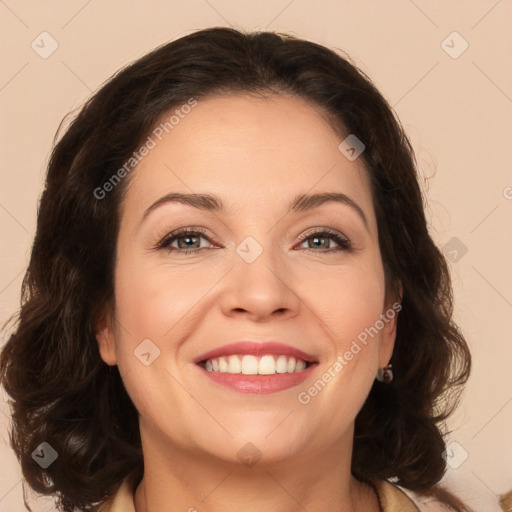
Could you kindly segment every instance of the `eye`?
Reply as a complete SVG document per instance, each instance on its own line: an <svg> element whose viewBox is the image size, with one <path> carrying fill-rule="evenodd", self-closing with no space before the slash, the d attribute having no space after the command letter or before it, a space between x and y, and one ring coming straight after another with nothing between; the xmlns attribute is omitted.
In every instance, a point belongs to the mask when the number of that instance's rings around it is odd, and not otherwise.
<svg viewBox="0 0 512 512"><path fill-rule="evenodd" d="M187 254L196 253L209 247L201 246L201 239L206 240L211 243L210 239L201 228L182 228L164 237L155 247L156 250L165 250L169 252L178 252L182 254ZM310 232L300 237L301 241L301 245L310 240L309 247L305 249L312 252L337 252L346 250L350 250L352 246L349 240L339 232L326 228L320 229L322 230ZM334 241L340 247L331 249L329 241ZM321 249L328 249L324 250L311 249L315 247ZM322 240L328 241L324 244ZM176 241L177 245L172 246Z"/></svg>
<svg viewBox="0 0 512 512"><path fill-rule="evenodd" d="M337 252L351 249L352 247L351 242L339 232L326 228L322 228L322 230L308 233L302 236L301 237L301 245L309 240L313 241L309 244L307 250L311 252ZM333 241L337 243L339 247L334 249L327 247L331 243L328 241ZM325 248L328 250L320 251L310 247ZM324 239L328 243L323 243Z"/></svg>
<svg viewBox="0 0 512 512"><path fill-rule="evenodd" d="M201 243L200 240L202 239L210 241L203 230L197 228L193 229L187 228L183 228L168 235L158 243L155 249L160 250L166 250L170 252L174 252L177 251L184 254L187 254L201 251L207 247L200 247ZM177 243L177 247L171 245L176 241Z"/></svg>

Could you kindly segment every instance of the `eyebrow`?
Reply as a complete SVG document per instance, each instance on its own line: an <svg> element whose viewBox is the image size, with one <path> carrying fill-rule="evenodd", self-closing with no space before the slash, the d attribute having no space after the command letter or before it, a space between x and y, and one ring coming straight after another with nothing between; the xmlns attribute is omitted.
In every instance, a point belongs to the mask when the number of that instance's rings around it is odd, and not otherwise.
<svg viewBox="0 0 512 512"><path fill-rule="evenodd" d="M317 208L326 203L331 202L335 202L343 204L350 207L358 213L367 229L368 229L368 220L363 210L355 201L345 194L332 192L323 192L325 193L307 194L300 194L295 197L289 205L287 213L295 212L308 211ZM221 212L225 211L224 203L220 197L210 194L199 194L169 193L156 201L144 211L140 224L144 221L152 211L165 204L172 203L179 203L191 206L197 209L214 212Z"/></svg>

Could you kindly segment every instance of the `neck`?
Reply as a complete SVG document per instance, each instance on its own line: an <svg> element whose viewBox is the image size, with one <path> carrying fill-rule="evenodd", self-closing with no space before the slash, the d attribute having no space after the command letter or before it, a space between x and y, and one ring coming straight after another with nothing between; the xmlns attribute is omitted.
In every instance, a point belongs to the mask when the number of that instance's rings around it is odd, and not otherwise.
<svg viewBox="0 0 512 512"><path fill-rule="evenodd" d="M380 512L378 499L373 488L356 480L350 473L351 443L341 443L336 447L331 446L322 453L305 453L276 462L266 463L261 459L253 467L246 467L238 461L225 461L204 454L199 455L162 442L158 443L153 435L150 441L142 434L145 474L135 491L135 502L136 512L201 512L207 510L211 512L237 512L242 509L246 512L259 512L263 510L271 512L302 512L306 510L342 510L346 512Z"/></svg>

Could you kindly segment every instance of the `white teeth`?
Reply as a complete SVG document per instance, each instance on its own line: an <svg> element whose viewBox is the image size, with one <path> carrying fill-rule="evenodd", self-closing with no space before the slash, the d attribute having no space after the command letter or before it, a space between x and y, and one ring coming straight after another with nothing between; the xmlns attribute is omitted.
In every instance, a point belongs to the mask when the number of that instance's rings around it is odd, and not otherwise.
<svg viewBox="0 0 512 512"><path fill-rule="evenodd" d="M269 355L265 355L260 359L258 369L259 374L267 375L276 373L276 362L273 356Z"/></svg>
<svg viewBox="0 0 512 512"><path fill-rule="evenodd" d="M258 374L258 361L256 357L252 355L246 355L242 358L241 369L241 373L249 375Z"/></svg>
<svg viewBox="0 0 512 512"><path fill-rule="evenodd" d="M224 357L220 357L219 360L219 371L223 373L226 373L228 368L228 362Z"/></svg>
<svg viewBox="0 0 512 512"><path fill-rule="evenodd" d="M228 370L228 373L241 373L242 367L240 359L235 355L231 355L233 356L229 356Z"/></svg>
<svg viewBox="0 0 512 512"><path fill-rule="evenodd" d="M287 373L287 357L283 355L281 355L277 358L276 365L276 372L279 373Z"/></svg>
<svg viewBox="0 0 512 512"><path fill-rule="evenodd" d="M304 360L282 355L277 356L269 355L264 355L259 358L253 355L231 355L207 360L204 366L207 371L214 371L222 373L226 373L252 375L272 375L276 373L293 373L302 371L306 368L307 364Z"/></svg>
<svg viewBox="0 0 512 512"><path fill-rule="evenodd" d="M295 370L296 372L304 370L306 367L306 365L305 361L301 360L297 360Z"/></svg>

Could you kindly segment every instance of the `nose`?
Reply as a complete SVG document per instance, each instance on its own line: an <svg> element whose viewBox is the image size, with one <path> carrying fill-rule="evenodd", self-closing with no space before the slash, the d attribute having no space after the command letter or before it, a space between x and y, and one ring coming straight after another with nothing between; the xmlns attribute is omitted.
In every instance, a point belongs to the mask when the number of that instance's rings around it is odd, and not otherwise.
<svg viewBox="0 0 512 512"><path fill-rule="evenodd" d="M225 287L222 294L222 310L226 316L243 315L254 321L263 322L267 319L273 318L288 319L296 315L300 308L301 302L293 289L294 276L290 268L275 251L265 250L250 240L245 244L240 244L234 257L234 265L224 284Z"/></svg>

